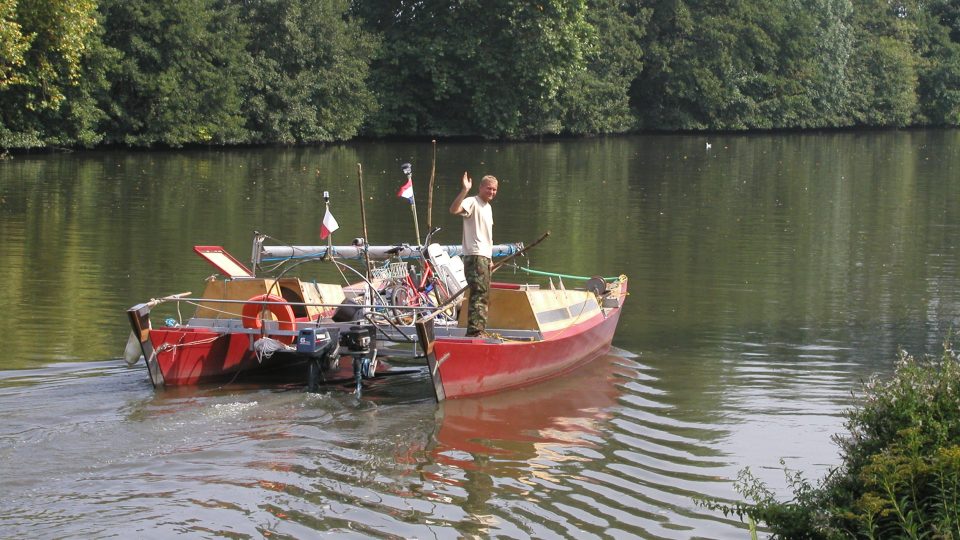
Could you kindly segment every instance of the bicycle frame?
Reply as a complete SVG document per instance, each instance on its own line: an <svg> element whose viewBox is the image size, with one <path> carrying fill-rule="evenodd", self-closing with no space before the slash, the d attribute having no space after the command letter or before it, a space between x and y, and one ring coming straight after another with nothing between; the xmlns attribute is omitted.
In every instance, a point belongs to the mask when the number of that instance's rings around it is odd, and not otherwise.
<svg viewBox="0 0 960 540"><path fill-rule="evenodd" d="M407 270L397 284L392 290L390 296L392 305L397 307L396 314L397 318L415 313L416 308L434 308L440 305L448 298L449 294L444 283L438 278L433 266L421 247L420 254L420 259L423 270L417 277L407 264ZM450 308L445 315L445 319L456 320L456 308ZM426 245L430 244L433 235L441 229L437 226L426 235ZM435 298L430 297L431 290L434 294Z"/></svg>

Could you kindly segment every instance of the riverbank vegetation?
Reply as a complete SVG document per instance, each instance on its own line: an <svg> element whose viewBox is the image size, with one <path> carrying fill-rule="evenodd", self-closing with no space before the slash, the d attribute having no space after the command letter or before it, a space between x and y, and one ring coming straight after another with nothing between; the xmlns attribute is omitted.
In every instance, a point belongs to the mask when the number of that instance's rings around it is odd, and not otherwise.
<svg viewBox="0 0 960 540"><path fill-rule="evenodd" d="M940 359L923 359L901 352L893 377L867 383L859 406L848 413L847 434L836 438L841 450L841 464L815 487L796 473L787 473L795 496L791 501L779 502L772 492L747 471L742 472L737 489L754 502L731 506L716 504L708 505L767 525L775 538L833 539L840 538L960 538L960 357L948 342Z"/></svg>
<svg viewBox="0 0 960 540"><path fill-rule="evenodd" d="M0 147L9 149L64 146L307 143L346 140L356 136L472 136L515 139L554 134L581 135L626 133L641 130L729 130L960 125L960 9L953 0L807 0L785 3L775 0L707 1L697 0L495 0L489 1L321 0L0 0Z"/></svg>

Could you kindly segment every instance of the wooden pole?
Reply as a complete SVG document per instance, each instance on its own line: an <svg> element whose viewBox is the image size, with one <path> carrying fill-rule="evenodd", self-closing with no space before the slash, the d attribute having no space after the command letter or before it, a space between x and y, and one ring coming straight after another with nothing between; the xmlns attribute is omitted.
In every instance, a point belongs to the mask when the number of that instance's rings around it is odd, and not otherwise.
<svg viewBox="0 0 960 540"><path fill-rule="evenodd" d="M419 227L416 208L415 197L412 197L410 205L413 219L415 230L416 240L416 244L419 245L421 244Z"/></svg>
<svg viewBox="0 0 960 540"><path fill-rule="evenodd" d="M365 273L368 283L371 278L371 268L368 250L369 242L365 212L365 200L362 179L362 167L361 163L358 163L358 180L360 199L360 205L362 224L363 236L364 244L363 249L365 260L366 271Z"/></svg>
<svg viewBox="0 0 960 540"><path fill-rule="evenodd" d="M415 196L412 187L412 167L410 163L405 163L400 166L407 179L407 183L403 186L410 185L411 187L411 193L408 202L410 203L415 230L416 240L416 245L420 245L420 236L419 227L416 209ZM398 195L405 196L402 187Z"/></svg>
<svg viewBox="0 0 960 540"><path fill-rule="evenodd" d="M503 265L520 255L523 254L537 245L551 235L550 231L547 231L536 240L534 242L515 253L506 257L496 264L495 264L491 270L491 274L500 269Z"/></svg>
<svg viewBox="0 0 960 540"><path fill-rule="evenodd" d="M428 232L432 230L432 215L433 195L435 178L436 168L436 157L437 153L436 142L435 138L432 142L433 152L431 174L429 182L428 192L427 225Z"/></svg>

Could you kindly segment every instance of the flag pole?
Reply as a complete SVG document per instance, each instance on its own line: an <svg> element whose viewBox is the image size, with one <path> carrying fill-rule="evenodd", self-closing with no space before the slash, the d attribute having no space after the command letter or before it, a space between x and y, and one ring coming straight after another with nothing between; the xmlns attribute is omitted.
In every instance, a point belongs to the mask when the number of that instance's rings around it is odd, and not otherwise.
<svg viewBox="0 0 960 540"><path fill-rule="evenodd" d="M415 228L416 242L418 246L421 244L420 239L420 234L416 209L415 196L411 192L410 202L414 225ZM401 167L402 172L406 175L407 181L412 187L412 166L408 163L404 163Z"/></svg>
<svg viewBox="0 0 960 540"><path fill-rule="evenodd" d="M360 201L360 205L362 225L364 243L363 248L365 263L365 274L369 285L371 277L371 266L369 256L369 242L365 209L363 185L362 164L358 162L357 166L358 182ZM372 289L367 297L372 296Z"/></svg>
<svg viewBox="0 0 960 540"><path fill-rule="evenodd" d="M433 152L431 173L428 190L427 225L428 231L432 229L432 216L433 196L436 167L436 155L437 151L436 146L436 140L432 139L432 146Z"/></svg>
<svg viewBox="0 0 960 540"><path fill-rule="evenodd" d="M328 260L328 261L332 259L332 238L333 230L327 236L327 249L323 260ZM323 191L323 198L325 202L325 217L330 213L329 206L330 196L328 191Z"/></svg>
<svg viewBox="0 0 960 540"><path fill-rule="evenodd" d="M411 211L412 211L415 230L417 245L421 245L420 238L420 234L417 215L415 197L411 199Z"/></svg>

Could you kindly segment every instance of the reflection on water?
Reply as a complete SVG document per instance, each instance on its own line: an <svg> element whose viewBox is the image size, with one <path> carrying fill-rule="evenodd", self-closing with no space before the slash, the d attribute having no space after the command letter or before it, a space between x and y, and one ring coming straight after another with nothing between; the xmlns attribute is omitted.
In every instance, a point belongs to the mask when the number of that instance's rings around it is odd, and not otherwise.
<svg viewBox="0 0 960 540"><path fill-rule="evenodd" d="M676 401L664 370L639 359L605 356L567 376L527 389L504 393L493 398L432 402L427 374L400 377L368 389L368 399L357 401L344 386L311 396L299 388L209 387L154 393L139 366L130 370L114 362L67 364L36 371L5 372L0 377L0 474L5 480L0 499L0 529L13 536L175 535L259 536L266 533L302 537L320 531L407 538L481 536L538 537L630 536L647 538L736 537L743 533L740 523L695 506L694 497L735 498L729 482L754 457L764 460L795 442L823 429L819 413L832 425L839 424L839 406L828 397L846 386L845 378L829 375L843 366L821 359L815 384L823 389L819 411L803 411L790 394L763 396L797 384L799 365L742 364L732 376L762 392L708 398L698 407ZM795 456L805 465L812 456Z"/></svg>
<svg viewBox="0 0 960 540"><path fill-rule="evenodd" d="M362 143L332 147L18 156L0 163L0 331L0 529L4 536L57 537L281 536L310 537L323 530L342 536L458 538L463 536L550 537L744 538L744 524L696 506L694 498L738 500L731 481L747 466L782 494L787 490L778 459L816 479L838 462L831 435L839 432L860 380L891 370L897 345L916 353L935 352L947 330L960 324L960 131L711 136L709 151L700 136L654 136L512 144L440 143L435 202L441 210L456 193L463 169L502 179L495 209L497 241L531 240L549 229L553 235L523 264L578 275L629 275L631 290L614 344L636 354L635 358L609 357L547 384L477 400L433 404L425 373L375 382L359 403L344 387L309 396L299 387L215 386L154 393L141 364L129 370L120 358L128 333L122 310L139 301L198 288L212 270L189 250L193 244L223 245L243 261L254 229L293 243L315 243L326 189L345 240L361 234L355 165L362 161L370 239L377 244L410 239L409 207L396 197L402 162L412 162L422 217L431 146L417 143ZM442 243L459 239L459 224L442 210L433 212ZM320 264L306 278L332 279Z"/></svg>
<svg viewBox="0 0 960 540"><path fill-rule="evenodd" d="M463 531L478 534L505 533L508 525L523 529L526 519L517 524L516 507L503 508L502 490L506 489L523 502L520 507L535 522L543 521L536 518L556 509L550 509L568 497L569 488L558 489L572 472L586 466L598 456L598 447L603 444L604 425L610 420L619 392L614 374L628 370L618 367L614 358L602 358L572 375L524 390L506 393L493 399L466 399L445 402L440 408L440 422L430 462L441 468L425 476L448 490L464 490L460 507L477 520L477 530ZM595 509L586 508L586 514L593 513Z"/></svg>

